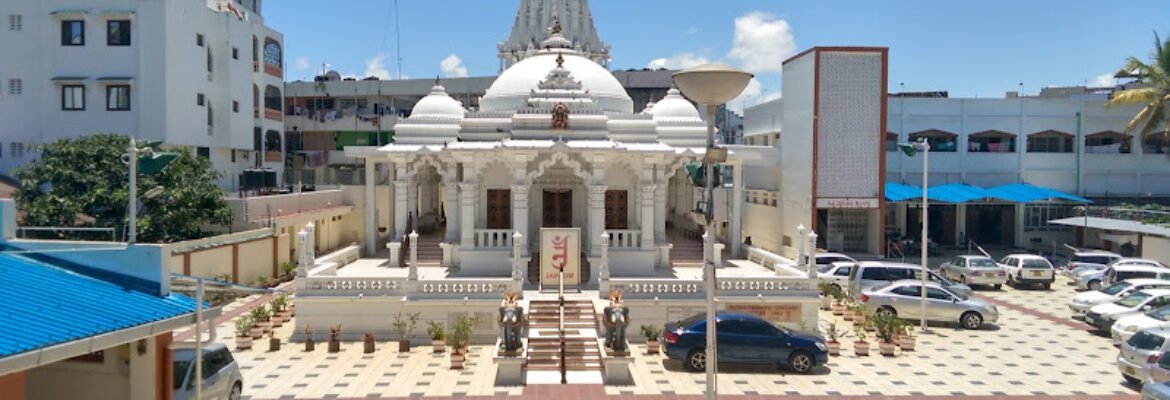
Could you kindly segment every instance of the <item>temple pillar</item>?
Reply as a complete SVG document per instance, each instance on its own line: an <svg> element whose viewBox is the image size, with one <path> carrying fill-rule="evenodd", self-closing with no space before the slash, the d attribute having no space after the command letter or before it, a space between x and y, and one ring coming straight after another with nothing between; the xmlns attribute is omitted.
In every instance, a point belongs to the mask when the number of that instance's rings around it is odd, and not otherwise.
<svg viewBox="0 0 1170 400"><path fill-rule="evenodd" d="M395 227L393 237L391 241L401 241L408 233L406 230L409 209L407 195L409 191L409 180L404 163L397 164L397 172L394 184L394 189L392 195L394 206L394 221Z"/></svg>
<svg viewBox="0 0 1170 400"><path fill-rule="evenodd" d="M728 244L730 248L730 255L731 259L740 258L743 240L742 236L742 212L744 200L743 171L742 165L735 165L733 168L733 180L731 200L728 216L729 221Z"/></svg>
<svg viewBox="0 0 1170 400"><path fill-rule="evenodd" d="M523 238L528 238L529 223L529 196L530 186L526 184L514 184L511 188L512 212L512 229ZM525 256L529 254L529 250L526 242L520 245L520 249Z"/></svg>
<svg viewBox="0 0 1170 400"><path fill-rule="evenodd" d="M371 255L375 254L377 250L377 229L378 223L376 214L375 177L375 172L377 164L370 158L365 158L364 181L364 191L365 247L366 254Z"/></svg>
<svg viewBox="0 0 1170 400"><path fill-rule="evenodd" d="M654 237L655 243L666 243L667 239L665 230L667 207L667 198L669 187L667 180L660 180L658 185L656 185L655 198Z"/></svg>
<svg viewBox="0 0 1170 400"><path fill-rule="evenodd" d="M444 242L449 243L455 243L459 241L460 235L459 225L460 219L460 210L457 206L460 204L459 187L453 180L448 180L445 184L446 191L445 214L446 219L445 228Z"/></svg>
<svg viewBox="0 0 1170 400"><path fill-rule="evenodd" d="M474 248L475 222L475 203L478 193L478 183L463 183L459 185L460 191L460 202L461 208L460 223L461 245L462 249L470 249Z"/></svg>
<svg viewBox="0 0 1170 400"><path fill-rule="evenodd" d="M640 197L641 215L641 247L645 250L650 250L654 248L656 243L655 238L655 220L656 208L661 208L665 206L655 202L657 185L649 184L643 184L641 187Z"/></svg>
<svg viewBox="0 0 1170 400"><path fill-rule="evenodd" d="M608 187L602 184L589 185L589 230L585 236L591 238L596 238L604 231L605 215L605 194ZM590 256L595 257L600 256L602 243L592 239Z"/></svg>

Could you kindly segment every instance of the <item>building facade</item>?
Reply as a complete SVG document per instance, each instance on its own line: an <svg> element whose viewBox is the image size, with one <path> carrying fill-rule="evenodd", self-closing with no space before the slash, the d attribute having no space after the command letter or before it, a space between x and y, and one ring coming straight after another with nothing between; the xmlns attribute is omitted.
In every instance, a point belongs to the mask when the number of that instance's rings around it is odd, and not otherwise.
<svg viewBox="0 0 1170 400"><path fill-rule="evenodd" d="M97 133L117 133L185 148L210 159L223 176L219 185L227 191L237 190L239 171L256 166L278 168L283 164L283 35L264 25L261 0L107 1L6 1L0 8L6 24L0 32L0 46L21 57L10 58L0 65L0 120L6 121L0 128L0 174L8 174L36 157L37 145Z"/></svg>

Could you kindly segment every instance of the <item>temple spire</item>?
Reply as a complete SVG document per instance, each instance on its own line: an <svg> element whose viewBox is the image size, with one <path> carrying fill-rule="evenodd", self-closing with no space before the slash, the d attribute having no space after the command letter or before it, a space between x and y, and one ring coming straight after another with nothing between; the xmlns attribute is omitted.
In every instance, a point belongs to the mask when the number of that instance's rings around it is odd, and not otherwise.
<svg viewBox="0 0 1170 400"><path fill-rule="evenodd" d="M583 56L608 67L610 47L600 40L595 28L589 5L587 0L521 0L510 36L498 45L499 56L502 70L534 54L545 47L541 45L559 25L559 33L572 44L574 49Z"/></svg>

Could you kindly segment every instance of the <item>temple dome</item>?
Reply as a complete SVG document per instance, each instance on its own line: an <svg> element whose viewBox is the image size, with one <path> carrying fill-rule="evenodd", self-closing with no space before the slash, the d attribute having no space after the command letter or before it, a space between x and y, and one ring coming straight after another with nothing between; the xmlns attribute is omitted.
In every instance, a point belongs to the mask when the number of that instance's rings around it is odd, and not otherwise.
<svg viewBox="0 0 1170 400"><path fill-rule="evenodd" d="M526 101L538 86L558 64L557 60L558 56L563 57L562 67L569 70L573 78L581 82L583 87L604 111L627 113L633 113L633 102L619 81L606 68L570 49L550 47L540 51L535 55L523 60L504 71L489 88L480 103L482 111L514 111L526 108ZM557 45L564 46L569 44L555 40Z"/></svg>
<svg viewBox="0 0 1170 400"><path fill-rule="evenodd" d="M460 103L456 100L448 95L443 86L437 84L432 89L431 93L423 98L415 104L411 114L411 118L463 118L465 111Z"/></svg>
<svg viewBox="0 0 1170 400"><path fill-rule="evenodd" d="M650 112L655 120L670 119L701 119L701 115L695 106L683 96L677 88L671 88L666 96L655 104L650 110Z"/></svg>

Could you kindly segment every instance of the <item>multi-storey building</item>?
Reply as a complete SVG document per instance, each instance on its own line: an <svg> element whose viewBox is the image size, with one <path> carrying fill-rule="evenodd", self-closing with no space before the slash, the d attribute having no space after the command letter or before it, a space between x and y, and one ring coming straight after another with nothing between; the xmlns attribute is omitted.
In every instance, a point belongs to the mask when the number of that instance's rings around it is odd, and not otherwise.
<svg viewBox="0 0 1170 400"><path fill-rule="evenodd" d="M207 158L223 175L219 185L227 191L237 190L240 170L257 166L280 168L283 164L283 35L265 25L261 12L261 0L185 0L163 1L117 0L13 0L0 3L0 46L9 55L0 66L0 162L0 174L8 174L36 157L36 145L102 132L125 134L144 140L162 141L165 146L182 147Z"/></svg>

